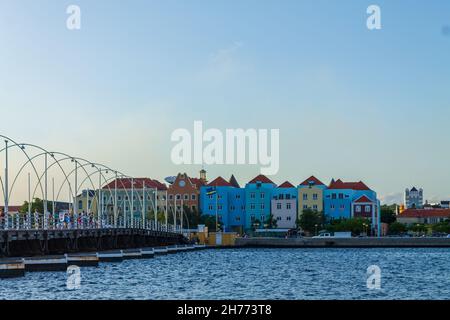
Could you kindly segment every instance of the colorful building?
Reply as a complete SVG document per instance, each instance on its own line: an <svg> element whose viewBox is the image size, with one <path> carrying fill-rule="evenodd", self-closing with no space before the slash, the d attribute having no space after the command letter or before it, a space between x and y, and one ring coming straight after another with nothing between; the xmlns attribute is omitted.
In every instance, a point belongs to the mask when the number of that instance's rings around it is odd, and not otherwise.
<svg viewBox="0 0 450 320"><path fill-rule="evenodd" d="M190 210L198 212L200 205L199 201L200 193L200 188L207 183L206 177L206 173L203 169L200 173L200 178L196 178L190 177L185 173L179 173L172 184L168 187L168 196L169 208L172 213L175 209L177 213L181 211L181 206L190 208Z"/></svg>
<svg viewBox="0 0 450 320"><path fill-rule="evenodd" d="M117 186L117 213L119 217L125 217L128 219L132 216L139 219L142 215L149 216L150 213L154 213L156 206L157 212L166 212L166 206L167 186L164 184L156 180L148 178L119 178L112 181L103 187L101 191L101 204L103 207L103 212L109 215L113 215L115 206L116 188Z"/></svg>
<svg viewBox="0 0 450 320"><path fill-rule="evenodd" d="M259 175L247 183L245 187L245 211L246 215L245 222L245 229L259 228L263 228L265 223L269 219L271 211L271 204L272 194L277 185L264 175Z"/></svg>
<svg viewBox="0 0 450 320"><path fill-rule="evenodd" d="M228 182L220 176L205 186L200 187L200 205L202 214L216 216L222 230L226 232L232 231L242 233L245 225L245 189L241 189L234 176L232 176Z"/></svg>
<svg viewBox="0 0 450 320"><path fill-rule="evenodd" d="M414 187L410 189L407 188L405 191L405 196L404 194L405 201L405 205L407 209L418 209L423 208L423 202L424 204L423 197L423 190L422 188L418 189Z"/></svg>
<svg viewBox="0 0 450 320"><path fill-rule="evenodd" d="M276 228L283 229L292 229L296 228L297 208L297 188L293 185L290 182L286 181L272 191L271 208L271 212L273 217L276 221Z"/></svg>
<svg viewBox="0 0 450 320"><path fill-rule="evenodd" d="M324 190L324 211L325 215L328 219L351 218L361 217L362 218L369 218L372 222L372 227L373 233L380 234L380 204L375 191L372 190L361 181L357 182L344 182L340 179L336 180L333 179L327 189Z"/></svg>
<svg viewBox="0 0 450 320"><path fill-rule="evenodd" d="M450 219L450 209L407 209L397 216L397 222L409 225L414 224L434 224L442 222Z"/></svg>
<svg viewBox="0 0 450 320"><path fill-rule="evenodd" d="M323 198L324 191L327 187L320 180L313 176L312 176L307 179L298 185L298 217L300 217L303 211L308 209L313 210L319 212L323 212L324 196Z"/></svg>

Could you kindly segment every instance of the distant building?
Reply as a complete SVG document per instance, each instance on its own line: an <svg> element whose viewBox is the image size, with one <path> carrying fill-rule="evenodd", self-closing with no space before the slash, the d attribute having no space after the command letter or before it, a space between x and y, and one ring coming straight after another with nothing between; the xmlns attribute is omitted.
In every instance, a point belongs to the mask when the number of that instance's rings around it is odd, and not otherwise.
<svg viewBox="0 0 450 320"><path fill-rule="evenodd" d="M277 185L264 175L259 175L247 183L245 187L245 199L246 203L245 207L246 211L245 229L250 229L254 227L259 228L263 228L271 213L271 204L272 194ZM258 222L259 226L255 226Z"/></svg>
<svg viewBox="0 0 450 320"><path fill-rule="evenodd" d="M304 209L305 210L308 209L313 210L319 212L323 212L323 192L327 187L320 180L313 176L311 176L300 184L298 187L298 215L299 219Z"/></svg>
<svg viewBox="0 0 450 320"><path fill-rule="evenodd" d="M179 173L172 184L168 187L168 196L169 206L170 210L180 212L181 206L186 207L193 211L198 211L200 207L199 199L200 197L200 191L201 187L207 184L206 175L206 171L201 169L200 174L200 178L196 178L190 177L185 173Z"/></svg>
<svg viewBox="0 0 450 320"><path fill-rule="evenodd" d="M417 208L415 209L423 208L423 190L422 188L418 189L414 187L410 189L406 188L404 197L405 203L405 207L408 209L412 209Z"/></svg>
<svg viewBox="0 0 450 320"><path fill-rule="evenodd" d="M450 209L407 209L403 212L397 216L397 222L409 225L412 224L433 224L445 221L445 220L450 219Z"/></svg>
<svg viewBox="0 0 450 320"><path fill-rule="evenodd" d="M101 193L101 203L103 207L103 212L112 215L114 212L114 202L116 194L116 184L117 186L117 203L118 215L122 216L138 218L144 214L146 217L150 212L154 212L156 206L157 212L165 212L166 208L166 197L167 187L165 184L153 179L147 178L121 178L112 181L103 187Z"/></svg>
<svg viewBox="0 0 450 320"><path fill-rule="evenodd" d="M441 201L440 206L441 204L441 208L448 209L450 209L450 201L446 200L445 201Z"/></svg>
<svg viewBox="0 0 450 320"><path fill-rule="evenodd" d="M243 233L245 222L245 189L241 188L233 175L228 182L220 176L205 186L201 186L200 191L200 203L202 214L209 215L215 217L217 214L217 219L225 232L232 231Z"/></svg>
<svg viewBox="0 0 450 320"><path fill-rule="evenodd" d="M340 179L336 180L333 179L327 189L324 190L324 211L325 215L328 219L351 218L355 218L359 217L363 218L367 218L371 220L372 228L372 232L377 235L381 234L380 215L380 204L376 192L372 190L365 184L361 181L357 182L344 182Z"/></svg>
<svg viewBox="0 0 450 320"><path fill-rule="evenodd" d="M297 188L289 182L287 181L273 190L272 194L271 205L271 209L273 218L277 221L276 228L283 229L292 229L296 228L297 208Z"/></svg>

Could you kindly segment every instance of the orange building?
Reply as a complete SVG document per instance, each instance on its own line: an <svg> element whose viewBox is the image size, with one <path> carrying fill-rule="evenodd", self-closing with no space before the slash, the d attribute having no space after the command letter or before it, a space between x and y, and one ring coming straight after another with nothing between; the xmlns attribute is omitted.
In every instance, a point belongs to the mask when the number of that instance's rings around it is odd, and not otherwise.
<svg viewBox="0 0 450 320"><path fill-rule="evenodd" d="M173 211L175 207L178 212L180 210L182 205L189 208L193 211L199 211L199 203L200 187L207 183L205 170L200 170L200 178L194 178L190 177L185 173L179 173L172 184L168 187L168 204L172 211Z"/></svg>

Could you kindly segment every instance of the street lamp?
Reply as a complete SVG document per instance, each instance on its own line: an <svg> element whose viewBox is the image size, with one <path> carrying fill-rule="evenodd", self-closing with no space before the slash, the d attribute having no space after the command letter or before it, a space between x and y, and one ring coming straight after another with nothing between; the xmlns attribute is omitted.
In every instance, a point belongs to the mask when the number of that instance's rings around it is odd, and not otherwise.
<svg viewBox="0 0 450 320"><path fill-rule="evenodd" d="M317 237L318 233L318 224L315 224L315 234Z"/></svg>

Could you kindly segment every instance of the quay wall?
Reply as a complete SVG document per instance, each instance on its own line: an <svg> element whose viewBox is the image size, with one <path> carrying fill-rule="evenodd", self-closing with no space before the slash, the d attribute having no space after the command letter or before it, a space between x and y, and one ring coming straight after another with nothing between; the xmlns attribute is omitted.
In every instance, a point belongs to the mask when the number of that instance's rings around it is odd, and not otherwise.
<svg viewBox="0 0 450 320"><path fill-rule="evenodd" d="M379 248L405 248L450 247L450 238L393 238L389 237L383 238L332 238L324 239L302 238L281 238L260 237L256 238L237 238L235 244L236 247L252 247L275 248Z"/></svg>
<svg viewBox="0 0 450 320"><path fill-rule="evenodd" d="M103 250L126 249L184 244L188 242L181 234L168 232L143 229L119 228L107 228L103 229L72 229L50 230L0 230L0 257L19 257L43 255L49 255L82 252L91 252Z"/></svg>

